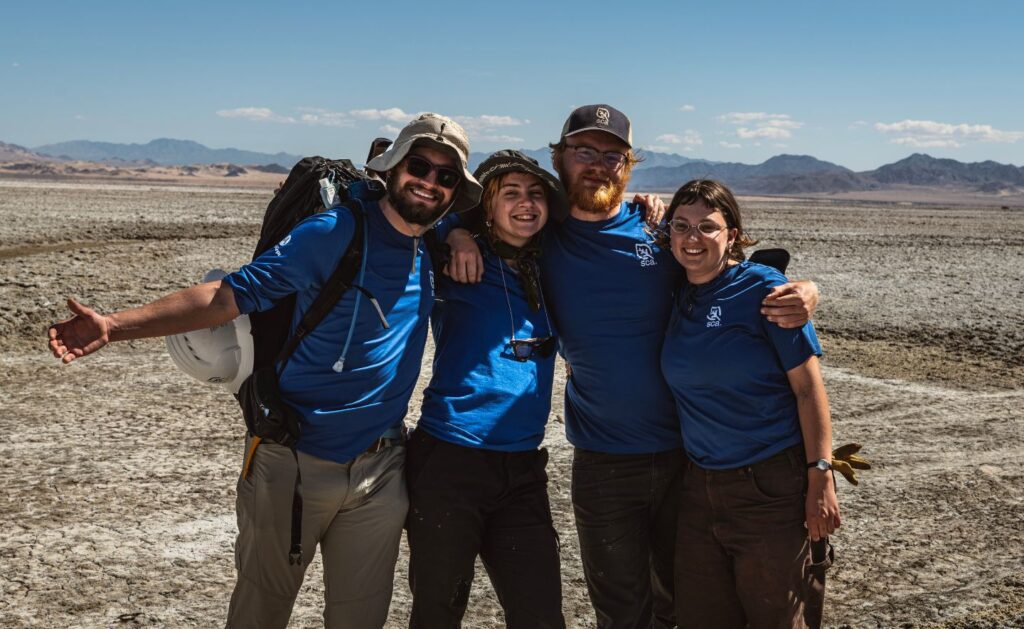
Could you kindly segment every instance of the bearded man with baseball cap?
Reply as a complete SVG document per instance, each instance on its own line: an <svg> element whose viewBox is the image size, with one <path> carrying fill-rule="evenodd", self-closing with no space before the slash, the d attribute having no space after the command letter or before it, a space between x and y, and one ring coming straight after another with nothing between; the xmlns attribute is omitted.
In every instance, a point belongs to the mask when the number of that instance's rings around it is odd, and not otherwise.
<svg viewBox="0 0 1024 629"><path fill-rule="evenodd" d="M550 145L553 164L572 204L569 217L548 227L540 260L544 292L560 336L560 350L571 372L565 388L565 421L567 437L574 447L572 499L588 591L601 629L675 626L673 565L678 498L684 456L675 403L659 367L662 345L671 312L673 295L684 278L670 250L657 247L645 214L661 203L655 196L638 196L630 203L623 199L633 166L640 161L634 152L631 121L624 113L607 104L592 104L574 109L565 122L558 142ZM768 317L790 326L803 325L818 295L812 282L778 286L775 295L790 294ZM454 278L472 282L479 273L464 234L455 234L449 240L455 254L449 270Z"/></svg>
<svg viewBox="0 0 1024 629"><path fill-rule="evenodd" d="M424 113L406 126L390 148L370 161L368 168L385 176L386 196L363 199L367 270L362 288L381 305L387 327L357 291L348 291L319 325L302 340L278 376L282 400L301 414L301 432L295 451L273 442L260 441L238 482L237 508L239 532L235 549L238 577L228 612L228 627L286 627L306 569L318 544L323 558L326 603L324 613L326 627L383 627L387 617L401 533L408 505L404 475L403 419L419 373L433 297L430 258L425 256L420 236L448 211L460 212L478 204L482 189L467 169L469 146L465 131L449 117ZM167 335L223 324L242 314L264 310L288 294L297 295L293 327L319 293L349 246L356 222L349 207L323 211L299 223L281 243L226 277L174 293L141 307L104 316L69 298L74 317L50 326L49 349L66 363L96 351L112 341ZM292 507L297 467L302 481L301 561L289 562ZM344 362L338 355L349 344Z"/></svg>

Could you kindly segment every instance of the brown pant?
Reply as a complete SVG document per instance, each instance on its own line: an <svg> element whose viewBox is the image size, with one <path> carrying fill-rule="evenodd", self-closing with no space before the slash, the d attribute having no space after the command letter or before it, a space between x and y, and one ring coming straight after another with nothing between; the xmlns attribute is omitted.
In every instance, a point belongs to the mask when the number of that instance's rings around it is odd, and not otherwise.
<svg viewBox="0 0 1024 629"><path fill-rule="evenodd" d="M704 470L689 460L686 465L680 502L675 568L676 608L681 627L718 628L760 628L803 627L819 623L824 593L824 565L811 567L811 546L804 523L807 474L802 444L748 467L722 471Z"/></svg>
<svg viewBox="0 0 1024 629"><path fill-rule="evenodd" d="M401 533L408 506L404 476L405 446L397 445L362 455L343 465L299 452L303 497L301 566L289 565L288 556L291 528L291 509L295 477L295 458L290 450L269 441L257 446L248 477L238 479L237 515L239 531L235 551L238 577L229 608L227 627L286 627L304 574L319 544L323 563L325 590L325 627L383 627L390 604Z"/></svg>

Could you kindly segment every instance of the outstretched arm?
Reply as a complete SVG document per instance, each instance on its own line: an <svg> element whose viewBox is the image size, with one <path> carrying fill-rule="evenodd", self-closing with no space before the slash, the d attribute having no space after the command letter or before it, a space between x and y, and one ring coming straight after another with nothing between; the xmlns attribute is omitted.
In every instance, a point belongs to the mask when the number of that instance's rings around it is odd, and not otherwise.
<svg viewBox="0 0 1024 629"><path fill-rule="evenodd" d="M54 356L66 363L99 350L109 342L168 335L219 325L232 320L240 314L230 285L219 280L194 286L171 294L140 307L104 316L70 298L66 303L73 314L72 318L53 324L48 331L49 347Z"/></svg>
<svg viewBox="0 0 1024 629"><path fill-rule="evenodd" d="M828 399L821 376L818 358L812 355L806 362L786 372L797 402L799 421L804 442L805 454L808 462L815 462L821 459L831 460L831 446L832 436ZM840 526L841 521L833 473L810 467L807 471L808 479L808 488L805 506L806 524L810 538L815 541L827 536Z"/></svg>
<svg viewBox="0 0 1024 629"><path fill-rule="evenodd" d="M762 302L761 314L765 315L768 320L777 324L783 328L797 328L802 326L811 319L817 306L820 294L817 285L808 279L790 282L774 287Z"/></svg>

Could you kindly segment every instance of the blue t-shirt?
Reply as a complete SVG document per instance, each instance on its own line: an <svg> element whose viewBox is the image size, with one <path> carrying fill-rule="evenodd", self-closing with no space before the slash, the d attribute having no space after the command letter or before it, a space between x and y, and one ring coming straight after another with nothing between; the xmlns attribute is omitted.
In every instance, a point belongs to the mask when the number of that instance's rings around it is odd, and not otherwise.
<svg viewBox="0 0 1024 629"><path fill-rule="evenodd" d="M437 280L437 297L431 318L435 344L432 378L425 393L418 427L436 438L463 446L502 451L522 451L536 449L541 443L550 409L555 354L543 358L535 351L531 358L523 362L514 359L509 342L514 329L516 339L542 338L555 335L544 309L534 312L529 307L517 274L491 250L482 238L477 238L484 260L483 278L479 284L460 284L441 274Z"/></svg>
<svg viewBox="0 0 1024 629"><path fill-rule="evenodd" d="M761 303L772 287L788 282L786 277L773 268L750 262L743 262L726 269L716 278L705 284L688 286L680 291L665 340L661 361L662 369L676 400L687 454L700 466L709 469L733 469L756 463L802 441L796 401L786 372L822 352L812 324L808 322L800 329L783 329L760 315Z"/></svg>
<svg viewBox="0 0 1024 629"><path fill-rule="evenodd" d="M321 458L344 463L354 458L391 427L402 422L419 373L433 295L429 257L422 255L422 244L415 251L413 240L394 229L376 202L366 202L364 215L367 227L365 288L377 299L391 328L385 330L368 299L362 295L358 312L354 310L359 291L348 290L322 322L299 344L279 378L284 399L304 417L297 449ZM301 222L277 245L225 279L233 288L237 306L242 313L269 309L279 299L294 292L297 296L292 331L331 275L350 243L356 221L348 210L340 209L319 213ZM354 313L356 322L343 370L337 373L334 368L341 355Z"/></svg>
<svg viewBox="0 0 1024 629"><path fill-rule="evenodd" d="M664 451L682 446L673 397L661 374L660 356L674 291L684 273L669 251L659 249L645 232L641 207L624 202L618 214L611 219L591 222L568 217L563 223L548 225L541 262L544 290L559 334L561 352L573 371L565 390L566 433L570 442L579 448L617 454L637 454Z"/></svg>

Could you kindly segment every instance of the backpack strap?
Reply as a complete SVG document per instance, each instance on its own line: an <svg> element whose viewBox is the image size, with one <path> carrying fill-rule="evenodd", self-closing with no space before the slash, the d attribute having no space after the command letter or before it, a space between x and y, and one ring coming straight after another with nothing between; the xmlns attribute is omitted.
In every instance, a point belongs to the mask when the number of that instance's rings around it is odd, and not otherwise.
<svg viewBox="0 0 1024 629"><path fill-rule="evenodd" d="M280 351L275 362L279 363L278 373L282 373L288 360L304 337L316 328L347 290L354 287L356 276L362 265L365 253L365 217L360 204L356 203L345 204L350 210L355 220L353 235L346 252L320 292L306 311L293 332Z"/></svg>

